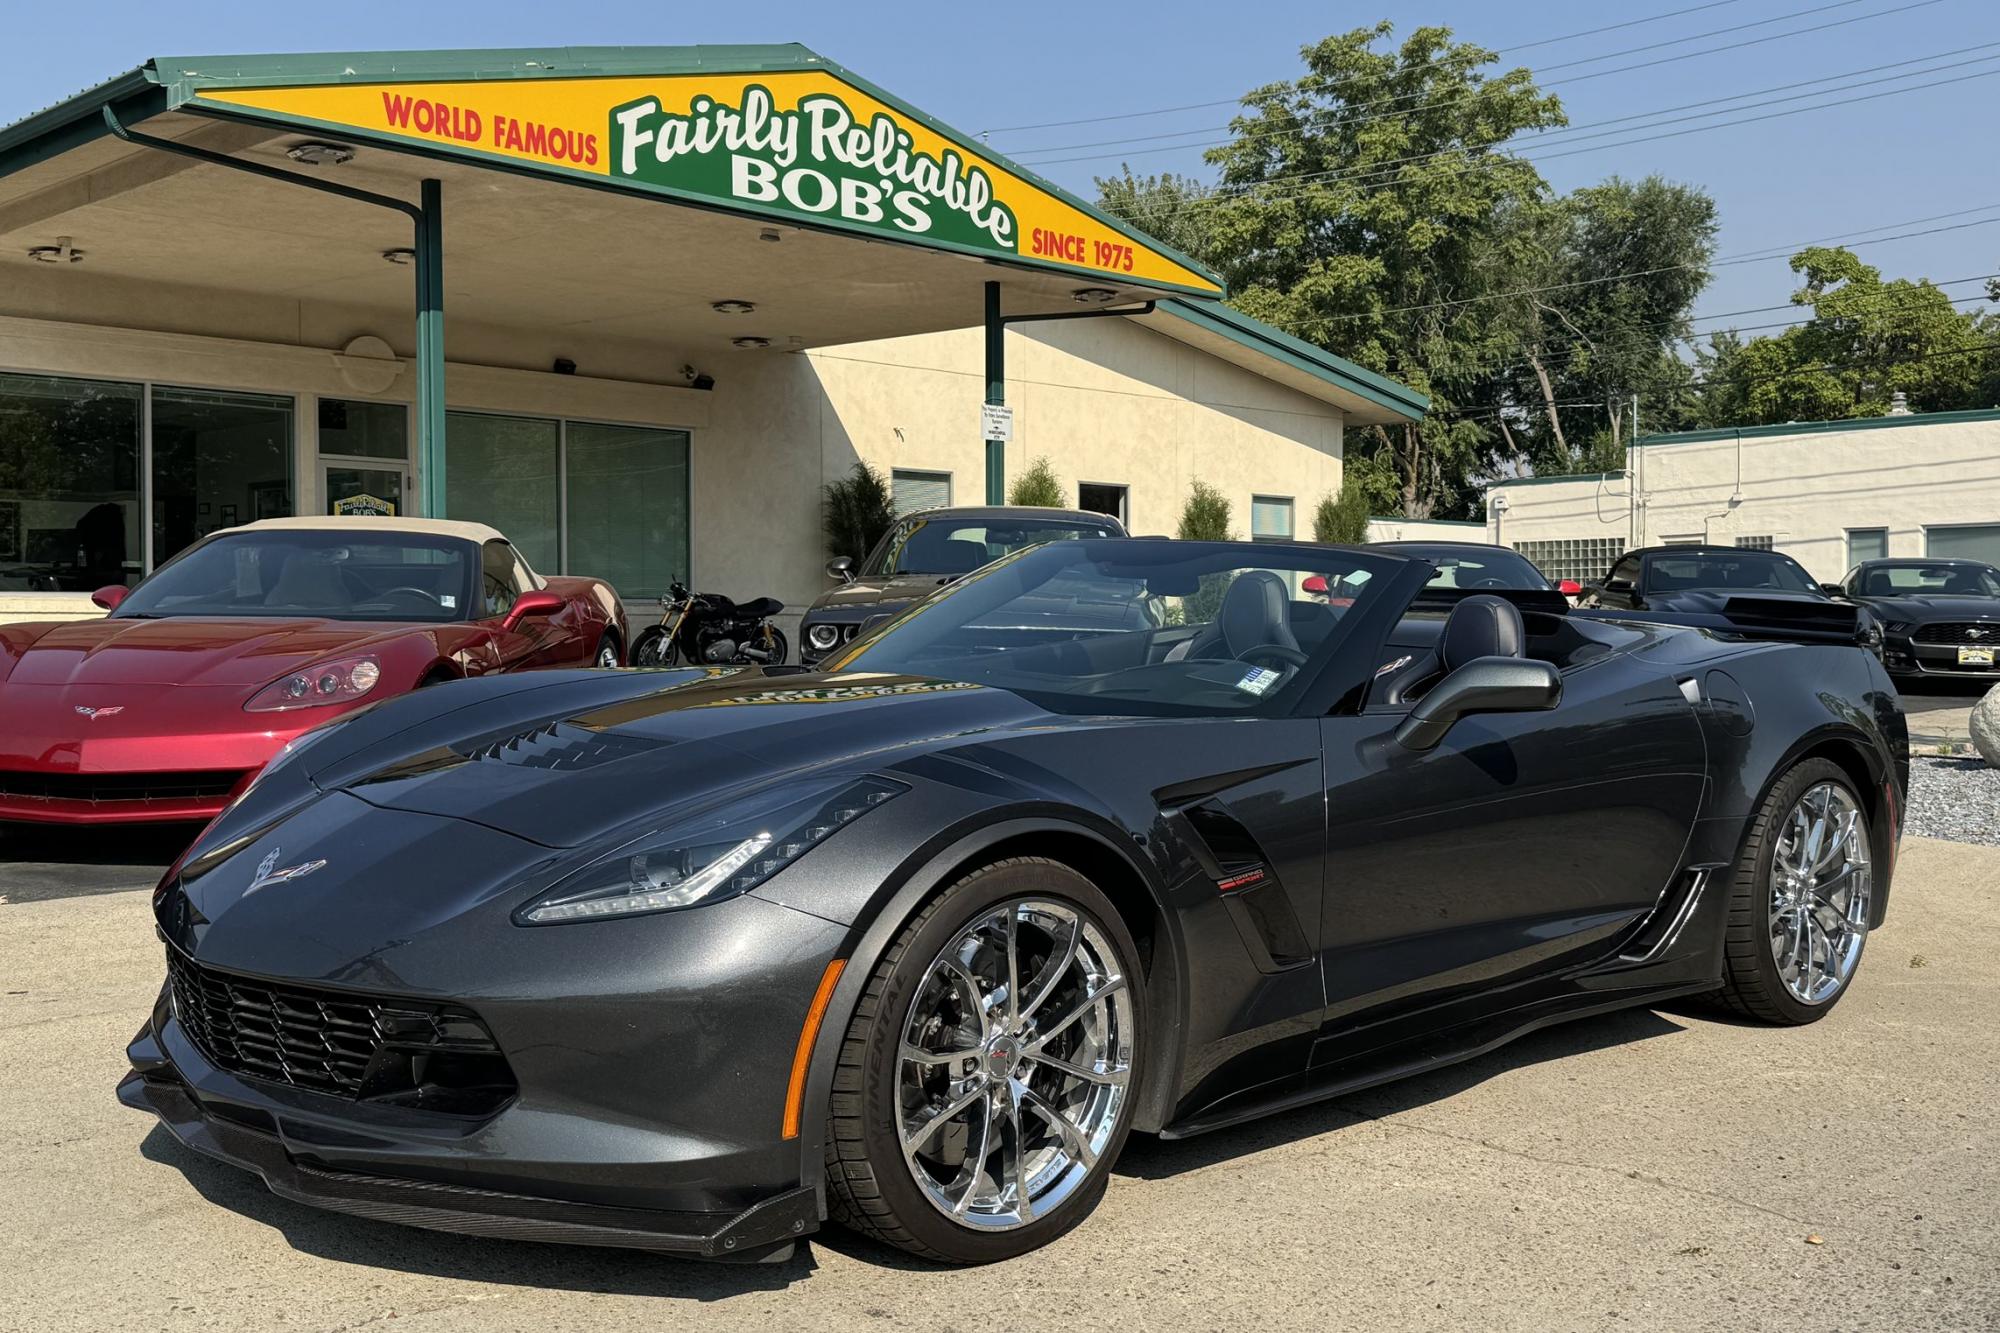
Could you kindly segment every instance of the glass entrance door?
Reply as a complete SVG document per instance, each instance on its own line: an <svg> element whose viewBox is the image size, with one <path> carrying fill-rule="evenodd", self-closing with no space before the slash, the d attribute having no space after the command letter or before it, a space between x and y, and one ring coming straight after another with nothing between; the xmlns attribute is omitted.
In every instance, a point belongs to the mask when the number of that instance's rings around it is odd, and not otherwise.
<svg viewBox="0 0 2000 1333"><path fill-rule="evenodd" d="M404 513L405 472L397 470L337 463L323 463L322 468L322 494L325 498L326 512L335 516L392 517Z"/></svg>

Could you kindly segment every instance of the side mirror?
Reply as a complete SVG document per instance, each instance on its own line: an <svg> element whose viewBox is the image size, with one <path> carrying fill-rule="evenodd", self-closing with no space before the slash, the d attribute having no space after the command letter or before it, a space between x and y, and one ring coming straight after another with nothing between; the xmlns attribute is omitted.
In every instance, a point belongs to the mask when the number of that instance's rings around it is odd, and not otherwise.
<svg viewBox="0 0 2000 1333"><path fill-rule="evenodd" d="M1628 579L1606 579L1601 586L1603 591L1616 592L1630 592L1633 587L1633 581Z"/></svg>
<svg viewBox="0 0 2000 1333"><path fill-rule="evenodd" d="M1577 581L1569 579L1564 579L1558 582L1557 589L1560 594L1567 598L1572 598L1580 596L1584 590L1582 585Z"/></svg>
<svg viewBox="0 0 2000 1333"><path fill-rule="evenodd" d="M115 610L129 594L130 590L126 585L114 584L101 587L91 594L92 603L107 611Z"/></svg>
<svg viewBox="0 0 2000 1333"><path fill-rule="evenodd" d="M527 618L552 616L565 608L565 601L559 594L545 590L533 590L525 593L518 597L503 619L502 628L507 631L513 631Z"/></svg>
<svg viewBox="0 0 2000 1333"><path fill-rule="evenodd" d="M1829 597L1841 598L1846 596L1846 591L1842 583L1824 582L1819 584L1820 591Z"/></svg>
<svg viewBox="0 0 2000 1333"><path fill-rule="evenodd" d="M844 583L854 582L854 577L852 573L853 559L847 556L838 556L828 561L825 567L826 576Z"/></svg>
<svg viewBox="0 0 2000 1333"><path fill-rule="evenodd" d="M1563 690L1560 675L1552 664L1537 660L1494 656L1474 659L1446 675L1423 698L1396 731L1396 740L1406 749L1423 753L1436 747L1459 718L1479 714L1543 711L1557 707Z"/></svg>

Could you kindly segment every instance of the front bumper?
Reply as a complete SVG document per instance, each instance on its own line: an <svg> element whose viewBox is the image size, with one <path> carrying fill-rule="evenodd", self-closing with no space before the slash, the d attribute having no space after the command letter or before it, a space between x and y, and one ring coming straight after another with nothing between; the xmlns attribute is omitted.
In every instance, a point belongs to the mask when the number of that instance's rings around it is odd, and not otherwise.
<svg viewBox="0 0 2000 1333"><path fill-rule="evenodd" d="M1913 642L1908 635L1886 636L1883 647L1884 666L1895 676L1932 676L1946 678L2000 680L2000 630L1996 630L1996 639L1990 645L1995 651L1995 663L1991 665L1963 665L1958 660L1958 646Z"/></svg>
<svg viewBox="0 0 2000 1333"><path fill-rule="evenodd" d="M748 1257L816 1231L821 1216L816 1189L795 1187L739 1212L664 1211L571 1202L446 1183L324 1168L295 1154L279 1117L268 1118L268 1129L213 1115L178 1077L148 1032L142 1032L129 1050L135 1068L118 1084L118 1097L125 1106L154 1113L173 1136L190 1150L257 1174L274 1194L300 1203L372 1219L449 1232L521 1240L640 1249L718 1259Z"/></svg>

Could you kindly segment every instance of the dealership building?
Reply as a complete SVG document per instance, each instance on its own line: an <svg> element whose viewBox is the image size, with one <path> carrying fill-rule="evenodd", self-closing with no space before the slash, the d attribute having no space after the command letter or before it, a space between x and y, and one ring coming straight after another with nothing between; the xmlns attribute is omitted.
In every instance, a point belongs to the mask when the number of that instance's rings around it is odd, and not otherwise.
<svg viewBox="0 0 2000 1333"><path fill-rule="evenodd" d="M2000 565L2000 409L1746 427L1641 437L1630 451L1625 472L1510 479L1488 491L1486 522L1458 531L1518 548L1553 578L1598 579L1622 551L1644 546L1705 543L1778 550L1797 558L1819 581L1836 581L1861 560L1888 557L1963 557Z"/></svg>
<svg viewBox="0 0 2000 1333"><path fill-rule="evenodd" d="M138 578L211 530L289 513L412 514L487 521L509 534L540 572L599 574L637 604L677 579L742 598L773 594L798 610L824 590L821 489L865 460L892 475L898 507L992 502L1028 462L1046 455L1079 505L1120 515L1135 532L1171 532L1194 479L1224 490L1240 536L1308 536L1313 505L1339 486L1345 429L1421 419L1424 397L1225 308L1216 276L802 47L781 46L161 58L0 131L0 619L91 614L89 590Z"/></svg>

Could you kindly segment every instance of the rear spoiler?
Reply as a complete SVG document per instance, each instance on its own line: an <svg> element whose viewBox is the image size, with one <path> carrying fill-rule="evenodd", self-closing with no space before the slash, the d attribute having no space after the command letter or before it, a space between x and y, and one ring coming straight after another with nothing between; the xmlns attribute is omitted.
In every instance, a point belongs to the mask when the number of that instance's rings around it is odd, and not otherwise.
<svg viewBox="0 0 2000 1333"><path fill-rule="evenodd" d="M1427 586L1418 592L1410 606L1411 611L1448 611L1466 598L1474 596L1493 596L1509 602L1524 613L1568 614L1571 610L1568 600L1559 592L1552 589L1494 589L1435 587Z"/></svg>
<svg viewBox="0 0 2000 1333"><path fill-rule="evenodd" d="M1643 610L1597 609L1576 611L1571 614L1593 619L1629 620L1695 627L1751 639L1807 643L1868 644L1874 623L1856 603L1804 601L1744 595L1728 597L1719 612L1674 612Z"/></svg>

